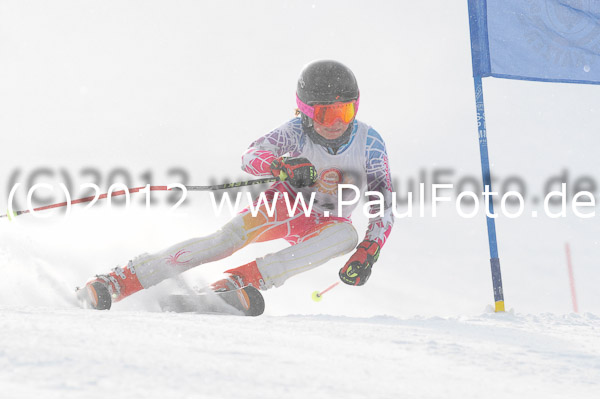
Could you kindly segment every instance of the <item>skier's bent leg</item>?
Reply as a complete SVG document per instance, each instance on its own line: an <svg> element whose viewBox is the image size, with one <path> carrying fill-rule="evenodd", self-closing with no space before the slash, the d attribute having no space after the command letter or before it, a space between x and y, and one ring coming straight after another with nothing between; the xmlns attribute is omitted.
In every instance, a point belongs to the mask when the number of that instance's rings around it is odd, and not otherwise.
<svg viewBox="0 0 600 399"><path fill-rule="evenodd" d="M172 277L201 264L221 259L229 256L247 244L248 240L241 217L236 217L215 233L205 237L188 240L172 246L163 251L153 254L143 254L130 261L124 268L117 267L107 274L97 276L86 283L86 292L92 307L101 309L110 307L110 303L119 301L132 294L144 288L148 288L168 278ZM105 292L111 298L101 299ZM81 293L82 298L87 300L85 293ZM103 308L102 302L108 302Z"/></svg>
<svg viewBox="0 0 600 399"><path fill-rule="evenodd" d="M132 261L135 272L143 288L148 288L168 278L173 277L198 265L222 259L229 256L246 245L247 240L241 219L236 217L222 228L209 236L187 240L156 254L150 255L142 255Z"/></svg>
<svg viewBox="0 0 600 399"><path fill-rule="evenodd" d="M267 255L243 266L225 271L232 275L235 280L242 277L245 283L251 282L255 287L263 290L274 286L278 287L291 277L321 265L331 259L345 254L353 250L358 242L358 235L355 228L349 223L328 223L307 235L311 237L292 246L275 253Z"/></svg>

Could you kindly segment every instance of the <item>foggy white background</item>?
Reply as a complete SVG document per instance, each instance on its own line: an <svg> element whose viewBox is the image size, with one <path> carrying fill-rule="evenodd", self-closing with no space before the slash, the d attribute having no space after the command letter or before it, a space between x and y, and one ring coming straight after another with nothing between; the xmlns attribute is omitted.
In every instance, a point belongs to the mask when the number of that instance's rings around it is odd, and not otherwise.
<svg viewBox="0 0 600 399"><path fill-rule="evenodd" d="M151 169L155 184L169 184L168 168L179 167L189 171L192 185L243 178L239 158L250 142L294 116L296 79L303 65L318 58L338 59L354 70L362 93L359 119L373 126L386 140L393 177L400 182L437 167L453 168L457 175L480 175L466 1L237 1L215 2L181 1L0 1L0 206L5 210L11 173L20 168L23 182L34 169L48 166L56 175L41 181L58 182L60 169L68 170L75 186L84 183L79 172L89 167L101 170L103 179L115 168L125 168L135 178L134 185L146 184L140 176ZM445 207L441 217L398 220L366 287L338 287L320 305L310 302L310 293L336 281L341 258L292 280L283 287L266 293L267 313L393 314L397 315L478 313L493 301L484 217L467 220L456 217L452 207ZM3 303L23 302L23 288L27 286L27 303L60 305L51 285L39 279L38 267L51 272L66 290L141 253L158 250L180 240L210 233L228 219L212 215L207 194L189 193L190 205L169 216L161 208L150 212L111 213L99 204L93 212L73 212L68 221L36 220L27 215L12 223L0 220L3 284ZM572 179L585 174L599 180L600 87L501 80L489 78L484 83L492 173L501 179L514 174L523 177L531 194L540 194L545 180L567 169ZM581 311L600 312L597 287L600 282L598 217L581 221L568 212L567 219L500 218L496 223L507 307L523 312L571 312L564 243L571 242ZM189 280L210 281L224 270L283 247L279 242L251 247L229 259L189 272ZM119 306L151 308L152 291ZM361 214L354 215L361 237L367 222Z"/></svg>

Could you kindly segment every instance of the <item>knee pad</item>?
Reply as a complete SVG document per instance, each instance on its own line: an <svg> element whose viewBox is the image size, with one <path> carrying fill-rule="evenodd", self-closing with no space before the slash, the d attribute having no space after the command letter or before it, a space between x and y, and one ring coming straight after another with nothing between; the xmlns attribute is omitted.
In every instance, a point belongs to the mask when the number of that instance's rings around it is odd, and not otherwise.
<svg viewBox="0 0 600 399"><path fill-rule="evenodd" d="M343 255L354 250L358 243L358 235L355 228L349 223L335 223L324 228L318 235L275 253L267 255L256 260L259 269L264 279L266 287L282 285L288 278L321 265L332 259Z"/></svg>
<svg viewBox="0 0 600 399"><path fill-rule="evenodd" d="M356 230L352 224L348 223L341 223L331 226L340 229L341 233L347 235L348 239L344 241L348 244L346 248L347 249L343 254L350 252L355 249L358 244L358 234Z"/></svg>

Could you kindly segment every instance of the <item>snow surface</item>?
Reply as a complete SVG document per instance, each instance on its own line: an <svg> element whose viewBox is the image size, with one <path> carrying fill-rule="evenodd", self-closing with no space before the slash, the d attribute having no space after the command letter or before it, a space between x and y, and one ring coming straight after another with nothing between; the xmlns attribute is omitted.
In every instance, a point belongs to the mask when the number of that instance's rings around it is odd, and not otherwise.
<svg viewBox="0 0 600 399"><path fill-rule="evenodd" d="M0 362L3 397L92 398L120 397L275 398L281 397L298 398L316 397L331 398L438 398L442 397L473 398L541 397L548 398L591 398L597 396L600 367L599 318L593 315L542 315L487 314L454 318L404 318L386 317L354 318L326 315L267 316L256 318L137 312L94 312L72 309L18 307L0 309Z"/></svg>
<svg viewBox="0 0 600 399"><path fill-rule="evenodd" d="M22 307L2 310L1 364L6 370L1 379L4 390L14 396L38 393L45 397L116 396L164 397L176 392L178 397L238 397L241 393L249 397L390 397L407 395L411 397L507 397L591 397L600 375L600 345L596 337L600 319L592 315L555 315L523 316L486 314L474 317L401 319L390 317L352 318L319 315L249 318L129 312L91 312L82 310Z"/></svg>
<svg viewBox="0 0 600 399"><path fill-rule="evenodd" d="M141 253L158 250L179 241L211 233L229 219L212 213L208 195L191 192L185 206L170 214L162 205L145 213L136 197L133 211L110 211L103 203L88 211L74 207L70 218L0 220L0 397L238 397L527 398L597 397L600 390L600 226L597 219L536 217L498 218L497 229L507 314L491 314L492 292L484 216L461 219L451 206L441 205L438 217L425 216L398 220L367 285L359 288L339 285L316 304L310 294L335 282L343 259L334 260L265 293L266 314L258 318L222 317L160 313L156 300L183 285L204 285L220 277L222 271L286 246L281 242L255 244L224 260L193 269L176 281L166 282L115 305L109 313L79 310L73 301L73 287ZM0 209L6 209L8 194L13 183L69 181L74 188L99 178L105 190L112 172L126 170L137 187L151 174L156 185L173 183L172 167L187 170L192 185L246 179L239 169L240 156L250 142L293 115L295 82L302 65L317 58L336 58L353 68L361 88L360 119L372 125L386 140L392 174L400 193L425 170L430 185L433 170L452 169L452 183L464 177L480 178L466 1L240 1L146 1L8 0L0 2L0 139ZM540 196L547 180L565 173L571 183L584 176L600 182L599 87L486 79L484 83L490 158L498 185L517 175L525 181L528 195L526 214L541 210ZM570 242L580 313L573 315L564 246ZM358 231L366 229L366 219L357 213L354 220ZM25 191L16 195L19 210L26 202ZM152 198L164 205L164 196L158 194Z"/></svg>

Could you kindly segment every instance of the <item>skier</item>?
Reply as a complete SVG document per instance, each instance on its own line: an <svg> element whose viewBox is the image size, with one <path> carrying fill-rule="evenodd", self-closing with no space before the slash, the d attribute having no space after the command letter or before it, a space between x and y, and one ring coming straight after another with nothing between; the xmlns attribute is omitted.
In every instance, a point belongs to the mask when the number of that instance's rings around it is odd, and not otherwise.
<svg viewBox="0 0 600 399"><path fill-rule="evenodd" d="M242 157L242 170L256 176L274 176L280 178L265 193L270 205L274 204L275 212L270 217L263 202L255 218L247 208L212 235L184 241L158 253L140 255L123 267L117 267L107 274L91 278L77 295L90 307L97 309L109 309L112 301L118 301L144 288L148 288L198 265L225 258L249 244L283 238L292 246L226 271L227 277L211 285L212 290L219 292L250 286L262 290L281 286L288 278L355 250L339 271L339 278L346 284L358 286L365 284L393 225L391 201L393 191L384 141L373 128L355 119L359 104L359 89L353 72L339 61L319 60L305 65L298 80L296 98L298 108L295 117L252 143ZM371 205L369 223L365 238L358 244L358 235L349 218L357 205L343 206L338 214L338 184L353 184L363 192L365 188L378 194L369 199L383 199L383 210L378 204ZM311 214L307 217L299 205L290 216L282 193L287 193L290 205L300 194L308 205L311 194L315 196ZM346 202L356 195L356 191L346 189L340 194Z"/></svg>

